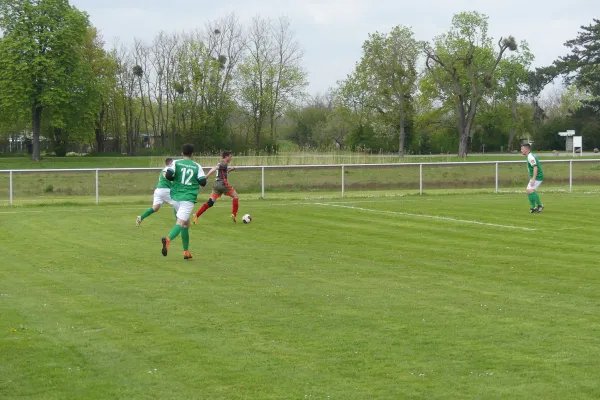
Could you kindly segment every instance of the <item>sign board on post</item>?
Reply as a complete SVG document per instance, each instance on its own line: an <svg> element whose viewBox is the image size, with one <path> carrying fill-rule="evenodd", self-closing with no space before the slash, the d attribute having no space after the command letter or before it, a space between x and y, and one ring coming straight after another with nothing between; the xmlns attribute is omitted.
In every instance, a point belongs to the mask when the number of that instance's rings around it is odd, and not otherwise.
<svg viewBox="0 0 600 400"><path fill-rule="evenodd" d="M576 152L579 151L580 156L583 156L582 140L582 136L573 136L573 156L575 156Z"/></svg>

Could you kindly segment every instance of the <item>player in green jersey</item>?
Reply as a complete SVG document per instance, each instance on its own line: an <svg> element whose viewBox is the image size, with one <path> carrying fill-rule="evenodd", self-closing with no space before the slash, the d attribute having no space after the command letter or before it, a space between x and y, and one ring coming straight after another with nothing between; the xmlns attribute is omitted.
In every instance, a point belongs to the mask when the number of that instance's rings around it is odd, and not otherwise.
<svg viewBox="0 0 600 400"><path fill-rule="evenodd" d="M544 208L538 195L537 190L543 182L544 176L541 164L536 156L532 153L530 144L525 144L521 146L521 153L527 157L527 165L530 179L526 191L530 204L530 213L540 213Z"/></svg>
<svg viewBox="0 0 600 400"><path fill-rule="evenodd" d="M174 201L173 205L176 210L177 222L170 232L167 237L162 237L162 252L163 256L167 256L169 244L174 239L181 233L184 253L184 259L188 260L193 258L189 250L189 233L190 217L197 199L198 192L201 186L204 187L208 182L201 166L192 160L194 150L192 145L188 144L183 146L182 159L174 161L170 167L168 167L164 173L164 177L168 180L172 182L171 191L171 197Z"/></svg>
<svg viewBox="0 0 600 400"><path fill-rule="evenodd" d="M167 158L165 161L165 166L161 172L159 176L158 183L153 195L153 206L144 211L144 213L137 217L136 222L136 226L139 227L142 221L149 216L158 211L163 203L167 203L173 205L173 201L170 195L171 187L171 182L165 178L164 174L167 168L171 166L173 162L173 158Z"/></svg>

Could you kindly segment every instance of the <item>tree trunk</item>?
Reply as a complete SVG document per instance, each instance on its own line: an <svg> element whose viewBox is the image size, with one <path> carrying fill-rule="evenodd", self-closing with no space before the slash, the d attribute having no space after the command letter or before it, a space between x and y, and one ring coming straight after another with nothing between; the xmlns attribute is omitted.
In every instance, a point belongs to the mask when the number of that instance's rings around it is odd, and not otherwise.
<svg viewBox="0 0 600 400"><path fill-rule="evenodd" d="M32 110L32 122L33 138L32 161L40 161L41 157L40 156L40 133L41 119L43 108L43 106L36 100L33 105Z"/></svg>
<svg viewBox="0 0 600 400"><path fill-rule="evenodd" d="M404 104L404 100L403 97L400 101L400 122L399 143L399 156L402 160L404 157L405 135L405 119Z"/></svg>
<svg viewBox="0 0 600 400"><path fill-rule="evenodd" d="M465 113L465 105L461 99L457 105L457 109L459 136L459 148L458 157L467 157L468 151L468 143L474 120L476 113L478 100L475 98L471 98L468 109Z"/></svg>
<svg viewBox="0 0 600 400"><path fill-rule="evenodd" d="M52 131L53 139L53 148L54 152L57 157L62 157L66 156L68 144L68 138L66 133L64 129L54 127Z"/></svg>
<svg viewBox="0 0 600 400"><path fill-rule="evenodd" d="M469 133L466 128L466 119L464 106L460 98L457 103L457 126L459 133L459 142L458 157L466 157L467 154Z"/></svg>
<svg viewBox="0 0 600 400"><path fill-rule="evenodd" d="M103 127L104 123L105 109L105 105L103 101L100 112L97 117L96 122L95 130L96 148L97 153L103 153L105 149L105 139Z"/></svg>
<svg viewBox="0 0 600 400"><path fill-rule="evenodd" d="M146 132L145 132L148 137L149 143L151 143L150 139L150 135L148 121L146 109L144 92L143 91L141 77L139 79L139 87L142 105Z"/></svg>
<svg viewBox="0 0 600 400"><path fill-rule="evenodd" d="M516 131L516 127L512 127L510 131L509 137L508 146L507 148L509 152L511 151L514 143L514 140ZM515 123L515 126L518 122L517 105L516 99L513 99L511 106L512 108L512 112Z"/></svg>

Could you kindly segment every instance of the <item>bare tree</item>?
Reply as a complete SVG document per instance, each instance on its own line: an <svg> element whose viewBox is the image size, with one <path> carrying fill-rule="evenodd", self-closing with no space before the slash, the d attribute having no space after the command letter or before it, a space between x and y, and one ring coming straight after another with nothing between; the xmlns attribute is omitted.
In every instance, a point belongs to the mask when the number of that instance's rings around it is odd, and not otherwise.
<svg viewBox="0 0 600 400"><path fill-rule="evenodd" d="M139 133L137 119L135 113L136 81L136 77L133 71L134 63L133 57L129 51L125 46L122 45L113 52L117 65L117 84L120 90L125 127L127 155L132 155L136 152L137 134Z"/></svg>
<svg viewBox="0 0 600 400"><path fill-rule="evenodd" d="M137 37L134 41L134 49L135 65L133 68L133 74L137 79L139 87L139 94L141 99L141 103L143 111L146 134L151 136L148 123L146 101L144 91L142 84L144 76L148 75L149 67L149 60L148 49ZM149 97L148 98L149 106L152 110L152 105Z"/></svg>
<svg viewBox="0 0 600 400"><path fill-rule="evenodd" d="M301 64L304 53L300 46L299 42L294 38L294 33L291 28L291 22L289 18L285 17L280 17L271 27L274 44L273 50L275 53L273 59L274 64L271 69L272 81L269 110L270 116L270 131L271 137L274 141L276 134L275 129L277 120L283 115L283 111L289 104L290 100L300 97L307 85L306 76L306 72L302 69Z"/></svg>
<svg viewBox="0 0 600 400"><path fill-rule="evenodd" d="M273 62L273 42L270 36L270 26L269 21L258 16L252 20L248 33L246 45L247 54L239 69L238 83L239 97L242 106L250 116L252 136L256 147L260 147L260 139L264 123L269 111L269 97L271 93L272 77L270 72Z"/></svg>

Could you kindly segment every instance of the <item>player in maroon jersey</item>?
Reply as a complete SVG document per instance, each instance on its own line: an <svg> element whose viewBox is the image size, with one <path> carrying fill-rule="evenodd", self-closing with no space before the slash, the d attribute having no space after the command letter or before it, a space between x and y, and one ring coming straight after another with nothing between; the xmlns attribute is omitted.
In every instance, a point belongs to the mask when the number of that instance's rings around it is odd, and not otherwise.
<svg viewBox="0 0 600 400"><path fill-rule="evenodd" d="M232 211L231 218L235 223L239 206L239 200L238 195L234 188L228 183L228 172L235 170L235 168L229 168L228 165L232 159L232 152L228 151L223 151L221 155L222 159L219 163L208 172L206 176L207 178L215 172L217 173L212 193L209 199L196 213L192 219L193 223L196 224L200 215L201 215L208 209L213 206L217 199L224 195L232 197Z"/></svg>

